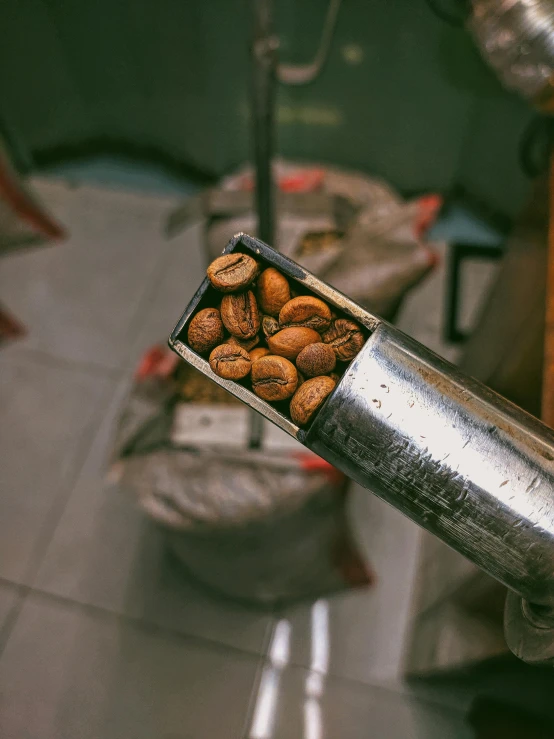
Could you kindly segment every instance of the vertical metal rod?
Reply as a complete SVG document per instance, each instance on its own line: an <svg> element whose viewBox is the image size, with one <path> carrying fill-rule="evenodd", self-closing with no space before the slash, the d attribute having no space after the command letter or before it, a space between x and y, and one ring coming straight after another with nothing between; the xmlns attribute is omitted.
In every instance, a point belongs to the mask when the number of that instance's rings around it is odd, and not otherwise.
<svg viewBox="0 0 554 739"><path fill-rule="evenodd" d="M274 130L274 111L277 56L277 40L273 33L273 0L252 0L253 32L251 56L252 76L251 110L254 147L255 181L255 198L258 221L258 237L268 244L274 244L274 230L275 226L272 169ZM251 448L258 448L262 445L264 419L254 411L251 411L249 444Z"/></svg>
<svg viewBox="0 0 554 739"><path fill-rule="evenodd" d="M252 117L254 149L256 206L258 219L258 237L265 242L274 245L274 208L273 187L271 167L273 155L274 133L275 86L277 59L277 40L273 33L273 0L252 0L253 18L252 62L253 77L252 82Z"/></svg>

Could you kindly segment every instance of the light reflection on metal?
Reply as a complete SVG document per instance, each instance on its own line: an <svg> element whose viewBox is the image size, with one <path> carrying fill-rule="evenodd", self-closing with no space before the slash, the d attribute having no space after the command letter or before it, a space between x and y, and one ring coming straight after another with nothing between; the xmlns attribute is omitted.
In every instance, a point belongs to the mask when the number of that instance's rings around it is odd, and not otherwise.
<svg viewBox="0 0 554 739"><path fill-rule="evenodd" d="M494 69L504 84L509 88L515 90L547 111L554 113L554 3L550 0L472 0L473 12L468 25L484 57Z"/></svg>

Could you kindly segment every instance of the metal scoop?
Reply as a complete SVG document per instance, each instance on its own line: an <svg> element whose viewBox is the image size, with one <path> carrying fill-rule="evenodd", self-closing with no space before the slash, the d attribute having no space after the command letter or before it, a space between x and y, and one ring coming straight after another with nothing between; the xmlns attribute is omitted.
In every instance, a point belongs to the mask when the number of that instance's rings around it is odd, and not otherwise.
<svg viewBox="0 0 554 739"><path fill-rule="evenodd" d="M290 419L242 385L215 376L207 361L186 345L186 326L194 313L214 300L213 289L205 278L171 335L169 345L185 360L370 491L378 495L511 589L506 608L505 631L508 644L517 656L529 662L554 662L554 431L470 377L378 317L370 313L281 254L255 238L240 233L228 243L223 253L242 251L274 267L368 329L369 337L307 430L300 429Z"/></svg>

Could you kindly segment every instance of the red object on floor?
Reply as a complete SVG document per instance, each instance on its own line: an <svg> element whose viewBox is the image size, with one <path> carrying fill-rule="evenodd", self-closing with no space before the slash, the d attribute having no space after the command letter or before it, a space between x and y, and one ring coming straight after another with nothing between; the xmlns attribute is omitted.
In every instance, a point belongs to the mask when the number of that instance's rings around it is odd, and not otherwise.
<svg viewBox="0 0 554 739"><path fill-rule="evenodd" d="M66 235L64 229L52 218L48 212L34 197L12 165L0 139L0 256L46 241L62 239ZM0 345L25 335L26 329L14 316L0 306Z"/></svg>
<svg viewBox="0 0 554 739"><path fill-rule="evenodd" d="M374 572L370 570L365 562L360 555L356 546L350 538L349 534L345 533L337 543L334 555L334 563L345 581L351 587L371 587L375 582L376 578Z"/></svg>
<svg viewBox="0 0 554 739"><path fill-rule="evenodd" d="M158 344L147 351L141 359L135 374L135 380L140 381L150 377L169 378L174 371L179 361L179 357L166 347Z"/></svg>
<svg viewBox="0 0 554 739"><path fill-rule="evenodd" d="M26 329L16 318L0 305L0 346L9 341L14 340L23 336L26 334Z"/></svg>
<svg viewBox="0 0 554 739"><path fill-rule="evenodd" d="M0 142L0 197L17 216L28 224L35 231L46 238L58 240L66 237L66 232L34 198L31 193L22 182L20 177L13 167Z"/></svg>

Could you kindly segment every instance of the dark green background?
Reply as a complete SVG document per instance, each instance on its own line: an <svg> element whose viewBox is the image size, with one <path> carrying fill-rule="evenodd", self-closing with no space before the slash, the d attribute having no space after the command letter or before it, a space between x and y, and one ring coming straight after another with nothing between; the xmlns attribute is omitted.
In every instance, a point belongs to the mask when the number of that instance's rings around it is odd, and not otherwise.
<svg viewBox="0 0 554 739"><path fill-rule="evenodd" d="M249 156L248 89L249 12L246 0L23 0L5 0L0 3L0 117L23 151L41 152L105 137L159 150L178 160L219 176ZM404 192L447 191L458 183L491 208L510 214L517 210L529 185L517 162L517 143L532 113L525 102L503 90L479 56L467 32L448 27L432 14L423 0L344 0L328 65L317 82L301 88L278 88L278 149L284 157L333 162L383 176ZM282 40L281 57L288 62L308 61L316 49L326 8L325 0L278 1L276 24ZM360 64L350 64L346 58L352 46L363 52Z"/></svg>

